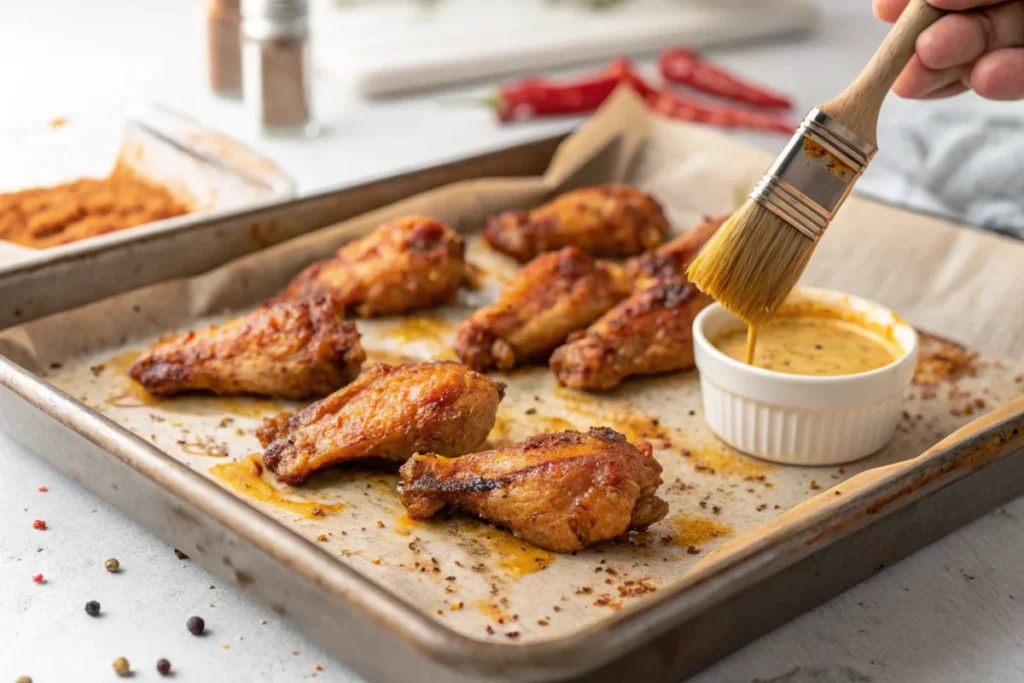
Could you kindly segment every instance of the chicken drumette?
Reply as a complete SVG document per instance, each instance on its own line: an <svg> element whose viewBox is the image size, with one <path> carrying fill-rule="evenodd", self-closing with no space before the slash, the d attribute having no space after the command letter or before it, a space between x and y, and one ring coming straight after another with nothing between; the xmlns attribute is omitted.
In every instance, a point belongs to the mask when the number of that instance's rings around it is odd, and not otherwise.
<svg viewBox="0 0 1024 683"><path fill-rule="evenodd" d="M588 434L571 431L535 436L517 445L451 459L432 454L415 456L401 468L400 497L412 519L425 519L446 507L464 510L510 530L517 536L536 546L558 552L571 552L620 535L631 529L643 529L665 517L668 503L654 495L661 482L662 468L652 454L650 444L631 445L622 434L608 428L592 428Z"/></svg>
<svg viewBox="0 0 1024 683"><path fill-rule="evenodd" d="M619 268L613 264L599 262L574 247L567 247L559 251L541 255L522 268L502 291L494 304L477 311L458 328L454 351L468 365L479 370L495 368L506 370L525 362L543 360L575 330L586 327L629 294L629 287Z"/></svg>
<svg viewBox="0 0 1024 683"><path fill-rule="evenodd" d="M334 257L312 264L296 277L278 298L291 298L316 293L331 292L340 299L349 313L364 317L389 315L442 305L453 299L465 275L464 242L451 228L436 220L422 217L407 217L384 224L368 235L341 248Z"/></svg>
<svg viewBox="0 0 1024 683"><path fill-rule="evenodd" d="M554 351L550 359L550 368L562 384L578 389L603 391L613 389L629 376L662 373L690 368L693 364L692 324L695 317L712 300L684 279L677 278L648 285L611 310L588 329Z"/></svg>
<svg viewBox="0 0 1024 683"><path fill-rule="evenodd" d="M324 295L302 299L277 301L261 305L253 312L223 324L160 343L140 357L129 370L130 375L154 395L168 395L189 391L206 391L218 394L255 394L295 399L326 395L351 381L358 375L365 356L354 323L345 320L343 305L333 297Z"/></svg>
<svg viewBox="0 0 1024 683"><path fill-rule="evenodd" d="M566 193L530 212L509 212L491 219L485 230L485 239L494 248L522 262L526 262L544 252L557 250L566 246L574 246L593 256L619 257L634 255L663 243L669 229L669 224L659 204L650 196L636 188L624 185L610 185L580 189Z"/></svg>
<svg viewBox="0 0 1024 683"><path fill-rule="evenodd" d="M316 471L343 462L365 459L379 459L402 462L418 452L435 452L454 457L472 451L481 445L494 425L498 405L504 395L504 385L453 361L398 365L378 364L347 387L293 415L286 413L266 421L257 436L266 448L263 463L285 483L298 485Z"/></svg>

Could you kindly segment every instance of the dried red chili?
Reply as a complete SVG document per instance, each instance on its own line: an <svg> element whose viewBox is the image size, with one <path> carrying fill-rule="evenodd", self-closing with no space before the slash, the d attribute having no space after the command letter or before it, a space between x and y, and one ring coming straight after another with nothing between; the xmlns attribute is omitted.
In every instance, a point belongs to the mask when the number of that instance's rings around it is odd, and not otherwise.
<svg viewBox="0 0 1024 683"><path fill-rule="evenodd" d="M702 59L696 52L682 47L666 49L658 56L658 70L667 81L688 86L699 91L729 99L768 108L792 108L792 101L787 96L747 82L735 75Z"/></svg>
<svg viewBox="0 0 1024 683"><path fill-rule="evenodd" d="M588 113L596 110L619 84L618 79L612 76L601 74L589 78L562 83L544 79L527 79L500 88L496 99L496 110L500 121L520 120L539 117Z"/></svg>
<svg viewBox="0 0 1024 683"><path fill-rule="evenodd" d="M615 78L618 84L628 84L640 95L646 99L655 89L637 69L633 63L626 57L616 57L602 73L607 76Z"/></svg>
<svg viewBox="0 0 1024 683"><path fill-rule="evenodd" d="M652 110L665 116L676 119L703 123L725 128L742 128L791 134L796 127L785 117L773 113L752 111L744 109L711 105L688 99L671 90L664 89L648 95L647 102Z"/></svg>

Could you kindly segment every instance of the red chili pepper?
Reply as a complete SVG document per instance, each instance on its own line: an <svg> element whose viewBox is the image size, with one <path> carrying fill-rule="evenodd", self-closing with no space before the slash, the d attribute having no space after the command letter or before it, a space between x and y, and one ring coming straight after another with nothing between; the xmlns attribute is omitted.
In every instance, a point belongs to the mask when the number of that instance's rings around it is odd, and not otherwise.
<svg viewBox="0 0 1024 683"><path fill-rule="evenodd" d="M695 52L686 48L679 47L665 50L658 56L658 70L667 81L691 87L699 91L733 100L768 108L792 108L792 102L787 96L747 82L724 69L705 61Z"/></svg>
<svg viewBox="0 0 1024 683"><path fill-rule="evenodd" d="M647 98L651 93L655 92L655 88L649 84L644 76L638 72L634 64L627 57L616 57L602 73L607 76L615 78L619 84L625 83L629 85L642 97Z"/></svg>
<svg viewBox="0 0 1024 683"><path fill-rule="evenodd" d="M602 74L585 79L562 83L541 79L529 79L501 87L498 93L496 107L498 116L501 121L519 120L538 117L579 114L592 112L600 106L620 83L616 77Z"/></svg>
<svg viewBox="0 0 1024 683"><path fill-rule="evenodd" d="M34 529L39 530L44 530L48 527L45 521L40 519L36 519L32 525Z"/></svg>
<svg viewBox="0 0 1024 683"><path fill-rule="evenodd" d="M648 104L653 111L674 119L699 122L726 128L740 128L792 134L796 127L784 117L776 114L729 107L710 105L688 99L671 90L664 89L653 93L647 97Z"/></svg>

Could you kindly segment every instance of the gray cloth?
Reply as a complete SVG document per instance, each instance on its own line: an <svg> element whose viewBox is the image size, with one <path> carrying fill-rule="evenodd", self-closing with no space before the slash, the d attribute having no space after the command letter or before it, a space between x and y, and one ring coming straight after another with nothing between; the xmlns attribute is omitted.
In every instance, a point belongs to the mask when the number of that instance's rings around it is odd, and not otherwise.
<svg viewBox="0 0 1024 683"><path fill-rule="evenodd" d="M856 187L858 192L885 202L1015 236L1024 240L1024 120L1017 114L1018 108L974 110L927 102L909 102L891 99L884 109L879 131L879 152Z"/></svg>

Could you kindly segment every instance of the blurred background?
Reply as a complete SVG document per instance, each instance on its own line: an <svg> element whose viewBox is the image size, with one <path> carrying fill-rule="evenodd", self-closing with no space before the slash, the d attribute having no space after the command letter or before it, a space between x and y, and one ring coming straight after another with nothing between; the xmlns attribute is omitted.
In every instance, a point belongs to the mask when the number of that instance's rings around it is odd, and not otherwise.
<svg viewBox="0 0 1024 683"><path fill-rule="evenodd" d="M0 174L0 190L21 186L19 169L40 167L40 150L63 149L53 183L64 178L71 166L86 174L111 156L98 148L117 143L117 125L138 102L158 102L237 139L278 163L303 193L378 177L564 132L581 122L581 116L557 116L502 123L484 100L500 85L527 76L570 78L596 73L617 54L628 54L649 79L658 79L654 58L662 48L680 44L701 50L714 64L793 99L792 120L846 85L873 51L888 28L872 16L870 0L386 0L333 0L241 2L234 0L174 0L67 2L48 0L9 7L0 28L0 90L5 94L0 119L0 154L8 161ZM943 102L914 103L890 98L882 117L881 153L857 191L1008 233L1024 234L1024 174L1012 172L1024 149L1019 127L1024 110L1020 103L991 103L968 94ZM245 79L252 85L245 97L238 97L245 14L253 18L248 30L255 45ZM729 131L772 152L781 148L786 136L738 129ZM290 56L273 44L301 37L303 55ZM307 119L283 135L266 121L288 124ZM296 112L280 105L306 96L310 99ZM32 181L43 182L49 170L42 167ZM276 74L277 86L259 74Z"/></svg>

